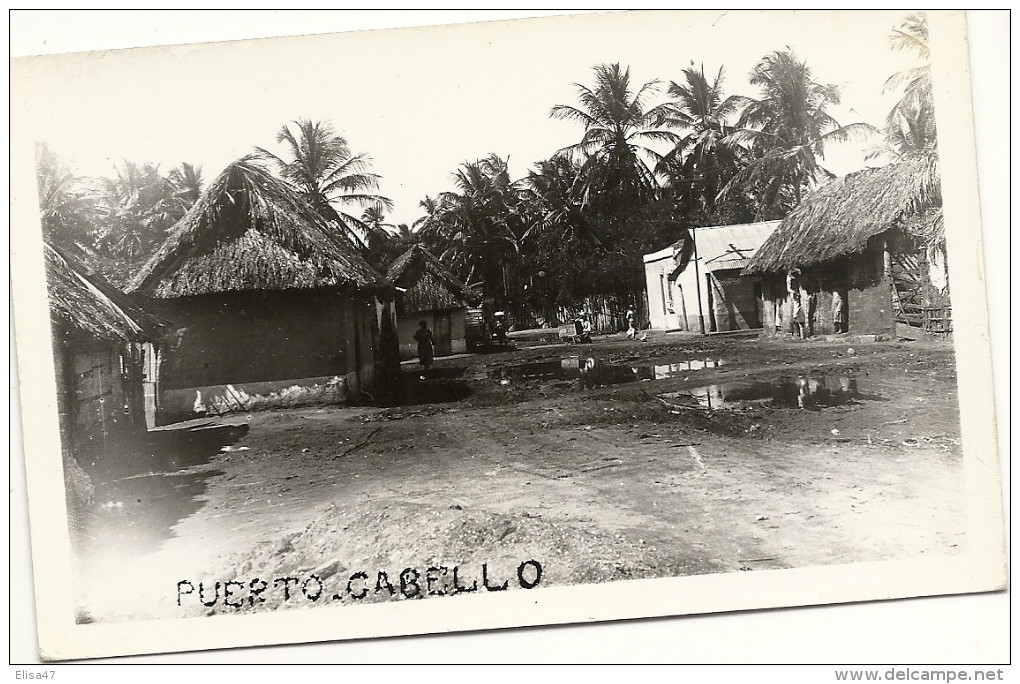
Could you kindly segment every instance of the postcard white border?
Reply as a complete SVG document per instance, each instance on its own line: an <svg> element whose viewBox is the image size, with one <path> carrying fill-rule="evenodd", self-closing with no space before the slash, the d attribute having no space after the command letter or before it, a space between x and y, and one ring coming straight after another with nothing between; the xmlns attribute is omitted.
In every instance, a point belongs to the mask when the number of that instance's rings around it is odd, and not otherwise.
<svg viewBox="0 0 1020 684"><path fill-rule="evenodd" d="M956 558L708 576L546 589L540 592L478 597L478 601L445 600L246 616L117 625L75 626L70 620L69 595L58 590L37 592L38 614L43 616L41 642L47 654L61 658L147 651L184 650L277 643L284 634L288 643L436 631L503 627L723 611L987 590L999 581L1003 565L1002 528L989 523L1000 503L999 471L995 440L986 308L956 306L956 348L968 350L960 359L961 412L967 456L967 483L973 503L972 518L978 552ZM939 127L965 131L940 144L954 302L983 302L982 246L972 239L978 208L970 103L962 14L932 15L933 42L943 35L935 62ZM63 499L56 429L56 413L52 385L22 381L21 396L25 451L46 457L27 465L33 538L47 543L34 545L35 587L59 586L60 568L69 568L65 519L40 512L63 509ZM52 360L48 344L49 326L41 268L41 243L37 232L13 230L11 267L21 378L52 377ZM38 225L34 184L12 177L11 226ZM11 169L33 167L29 136L12 136ZM728 616L723 620L759 623L772 612ZM15 97L12 101L12 131L24 130ZM574 628L566 631L593 634L594 627ZM12 469L12 487L18 485L18 471ZM959 597L932 600L948 604ZM850 607L837 608L850 618ZM399 651L402 645L389 641L393 649Z"/></svg>

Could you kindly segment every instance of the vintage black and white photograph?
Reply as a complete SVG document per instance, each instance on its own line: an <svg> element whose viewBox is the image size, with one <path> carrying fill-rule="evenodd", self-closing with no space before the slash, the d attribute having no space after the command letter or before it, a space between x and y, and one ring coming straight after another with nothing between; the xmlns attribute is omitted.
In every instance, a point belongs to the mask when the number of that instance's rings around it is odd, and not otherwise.
<svg viewBox="0 0 1020 684"><path fill-rule="evenodd" d="M1006 568L964 14L902 11L668 11L607 13L12 58L12 277L40 650L44 658L65 659L731 611L1002 590Z"/></svg>

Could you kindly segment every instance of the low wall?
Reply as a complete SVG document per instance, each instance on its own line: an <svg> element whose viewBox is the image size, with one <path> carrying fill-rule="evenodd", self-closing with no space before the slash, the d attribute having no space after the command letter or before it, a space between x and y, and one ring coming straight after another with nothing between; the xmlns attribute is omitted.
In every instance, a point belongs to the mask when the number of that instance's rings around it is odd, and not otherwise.
<svg viewBox="0 0 1020 684"><path fill-rule="evenodd" d="M287 408L308 405L344 403L352 398L352 389L356 384L356 376L352 373L344 376L328 376L277 381L202 386L163 391L161 397L160 424L164 425L198 417L274 408Z"/></svg>

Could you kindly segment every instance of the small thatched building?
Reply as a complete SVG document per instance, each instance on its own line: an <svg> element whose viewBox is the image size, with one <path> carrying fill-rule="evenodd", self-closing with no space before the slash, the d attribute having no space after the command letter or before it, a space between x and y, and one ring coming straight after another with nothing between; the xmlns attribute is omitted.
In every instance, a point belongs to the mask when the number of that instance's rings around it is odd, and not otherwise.
<svg viewBox="0 0 1020 684"><path fill-rule="evenodd" d="M250 157L229 165L208 187L128 287L148 299L152 308L175 323L163 340L160 368L160 422L165 423L201 414L306 403L348 401L369 390L382 365L397 364L391 305L392 287L287 184L274 177Z"/></svg>
<svg viewBox="0 0 1020 684"><path fill-rule="evenodd" d="M414 336L421 320L425 320L433 332L436 356L441 356L464 352L467 348L465 320L468 308L481 303L481 294L462 283L440 263L436 257L423 247L415 245L398 257L388 269L387 278L399 289L396 301L397 330L400 343L400 356L406 359L417 356L417 348Z"/></svg>
<svg viewBox="0 0 1020 684"><path fill-rule="evenodd" d="M156 350L153 344L166 325L136 305L131 299L74 256L49 244L44 244L45 265L47 278L61 438L65 449L76 454L99 452L130 439L155 423L155 376Z"/></svg>
<svg viewBox="0 0 1020 684"><path fill-rule="evenodd" d="M741 271L765 240L779 225L778 221L691 228L688 234L669 247L643 256L650 321L652 329L703 332L718 332L762 328L759 278L742 275Z"/></svg>
<svg viewBox="0 0 1020 684"><path fill-rule="evenodd" d="M743 274L762 277L765 333L796 332L792 289L799 293L807 330L820 335L836 332L891 334L897 321L919 323L924 318L935 332L948 332L950 323L940 189L937 158L932 157L899 162L880 168L863 170L831 182L814 191L786 217L745 267ZM833 320L841 321L837 331Z"/></svg>

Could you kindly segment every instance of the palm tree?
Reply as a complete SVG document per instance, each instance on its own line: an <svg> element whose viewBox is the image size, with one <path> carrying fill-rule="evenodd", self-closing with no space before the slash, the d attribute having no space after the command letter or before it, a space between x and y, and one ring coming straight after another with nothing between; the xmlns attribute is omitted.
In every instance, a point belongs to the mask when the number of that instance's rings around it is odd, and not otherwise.
<svg viewBox="0 0 1020 684"><path fill-rule="evenodd" d="M658 141L676 143L678 136L671 132L657 129L656 124L663 118L660 108L645 109L645 102L658 86L655 81L647 82L634 91L631 84L629 69L615 63L594 66L595 83L593 87L576 84L579 106L557 105L552 108L551 117L580 122L585 132L581 142L558 151L583 159L577 194L585 205L595 204L604 207L630 206L655 197L659 184L648 160L657 160L659 155L644 143Z"/></svg>
<svg viewBox="0 0 1020 684"><path fill-rule="evenodd" d="M114 167L115 177L101 179L103 194L101 210L105 227L99 241L100 248L110 261L110 278L118 284L133 276L134 272L163 240L172 226L184 215L188 207L176 196L177 190L169 178L160 173L158 165L147 163L140 164L125 160L120 165Z"/></svg>
<svg viewBox="0 0 1020 684"><path fill-rule="evenodd" d="M385 222L385 214L380 206L376 205L367 207L362 214L361 219L364 226L365 258L372 265L383 270L394 257L399 255L393 242L393 231L395 227L391 224Z"/></svg>
<svg viewBox="0 0 1020 684"><path fill-rule="evenodd" d="M379 186L380 175L370 172L370 159L365 153L353 154L346 138L336 134L330 123L300 120L293 122L296 132L286 125L277 133L276 142L286 145L286 159L263 148L256 148L258 155L276 166L281 176L297 188L311 205L347 239L360 248L367 247L364 235L367 228L363 221L344 210L351 205L357 205L364 209L374 206L392 210L393 204L390 199L373 193Z"/></svg>
<svg viewBox="0 0 1020 684"><path fill-rule="evenodd" d="M580 163L566 156L555 155L549 159L538 162L535 169L530 171L524 181L527 203L533 214L524 238L534 235L550 236L554 243L572 238L595 247L604 247L587 213L574 192L582 167Z"/></svg>
<svg viewBox="0 0 1020 684"><path fill-rule="evenodd" d="M97 228L95 207L96 199L86 186L83 180L62 164L45 143L36 143L36 170L40 215L43 233L47 240L61 247L77 246L91 253L96 248Z"/></svg>
<svg viewBox="0 0 1020 684"><path fill-rule="evenodd" d="M441 232L441 223L440 219L442 211L442 206L441 199L431 196L427 196L419 201L419 207L425 213L412 223L412 229L418 232L427 239L429 239Z"/></svg>
<svg viewBox="0 0 1020 684"><path fill-rule="evenodd" d="M730 136L734 129L729 121L738 109L741 99L736 96L723 97L724 68L720 68L713 81L709 82L705 74L703 65L697 70L693 64L683 71L685 81L681 84L671 80L667 93L673 99L662 107L664 125L686 132L670 152L663 156L659 170L667 175L684 215L697 221L709 224L714 223L718 213L715 206L720 190L740 169L744 151Z"/></svg>
<svg viewBox="0 0 1020 684"><path fill-rule="evenodd" d="M885 84L884 92L888 93L902 89L902 95L888 115L885 124L884 147L870 152L869 157L886 156L896 160L918 157L936 153L937 135L931 79L927 20L923 13L908 15L898 27L894 29L889 41L893 50L911 52L918 58L920 64L892 75Z"/></svg>
<svg viewBox="0 0 1020 684"><path fill-rule="evenodd" d="M785 51L776 51L760 60L749 75L749 82L762 90L760 99L742 98L743 110L732 135L733 140L748 144L753 161L723 189L726 193L736 186L754 192L760 201L759 217L779 217L800 202L804 190L822 177L829 178L834 176L819 164L827 143L840 142L874 133L874 127L863 123L842 125L827 112L829 108L840 103L840 95L837 86L815 82L809 67L789 49Z"/></svg>
<svg viewBox="0 0 1020 684"><path fill-rule="evenodd" d="M196 203L201 193L203 183L201 166L196 166L185 162L170 171L168 178L174 189L174 197L178 205L186 211Z"/></svg>
<svg viewBox="0 0 1020 684"><path fill-rule="evenodd" d="M512 299L520 285L518 268L521 244L524 228L519 184L510 180L507 161L494 154L482 159L464 163L454 174L455 191L443 192L438 199L438 212L433 220L432 238L441 250L438 257L468 284L481 280L485 294L505 302Z"/></svg>
<svg viewBox="0 0 1020 684"><path fill-rule="evenodd" d="M397 256L413 246L422 243L420 232L406 223L401 223L391 227L393 232L390 232L390 240L389 244L393 254Z"/></svg>
<svg viewBox="0 0 1020 684"><path fill-rule="evenodd" d="M927 213L934 217L928 224L928 230L920 237L932 264L936 261L934 254L940 252L942 264L946 264L946 247L937 143L937 133L931 77L927 22L925 13L909 14L893 32L889 39L892 50L912 52L919 61L918 65L892 75L885 84L884 93L892 92L902 88L902 94L886 118L883 147L872 150L868 158L886 157L895 162L908 162L916 168L911 204L920 215Z"/></svg>

